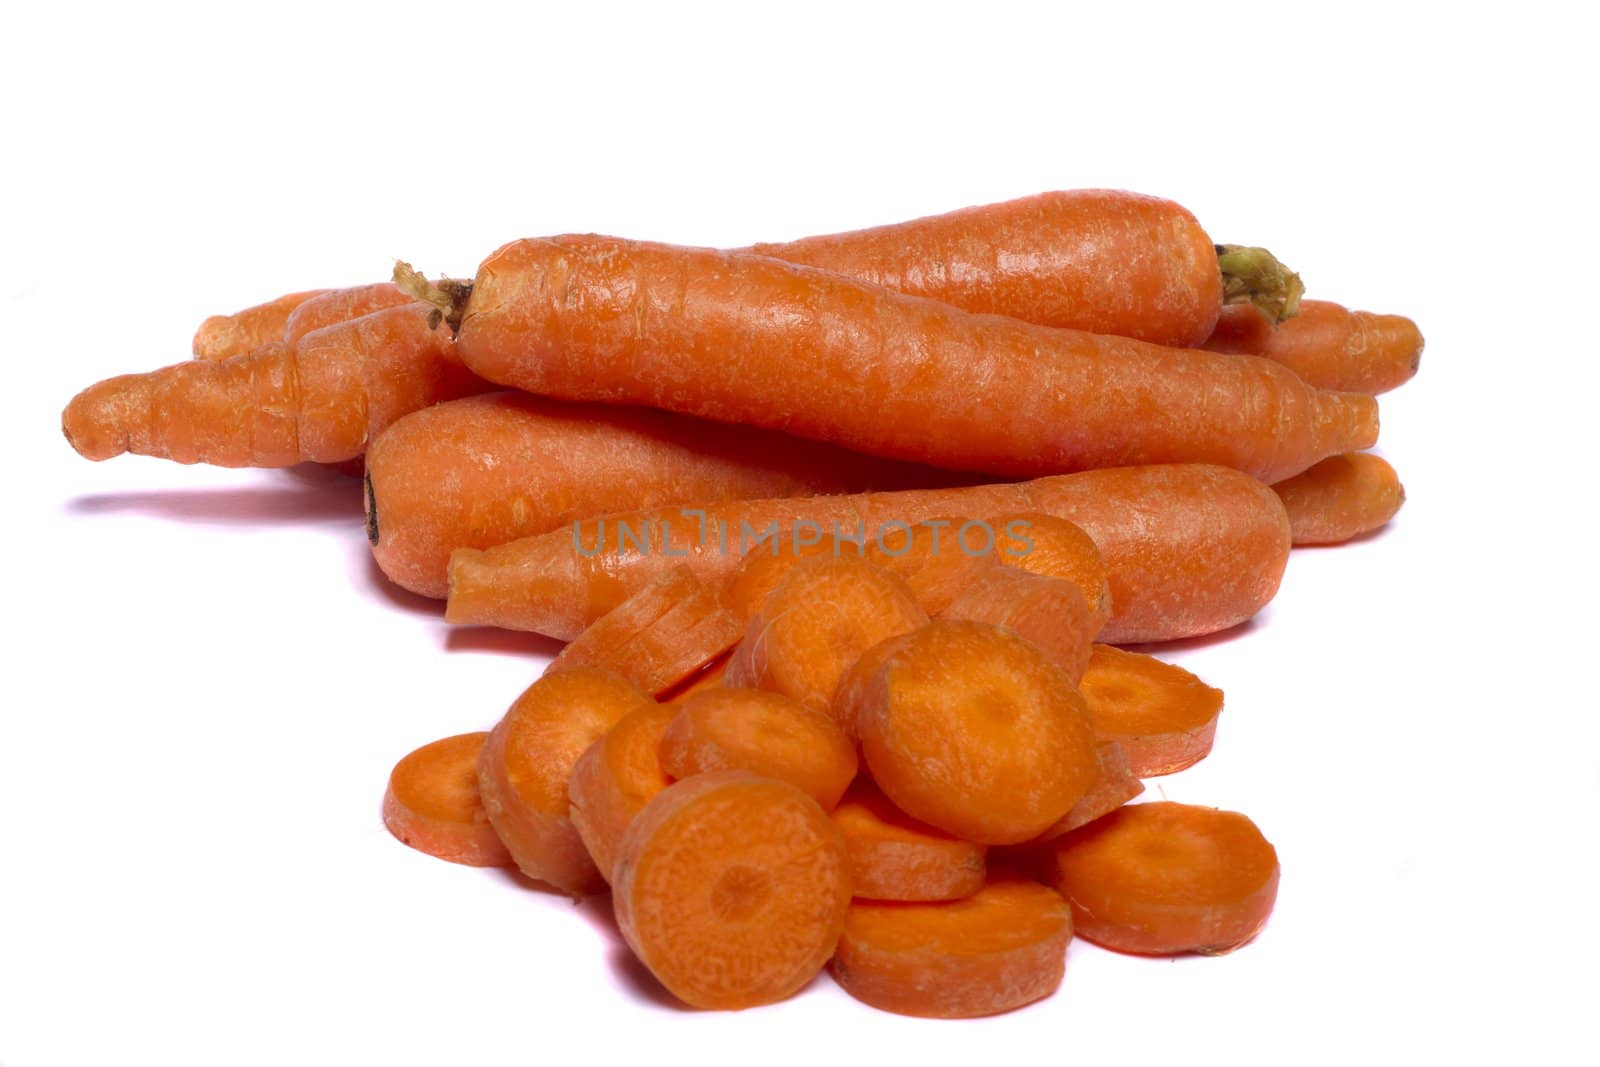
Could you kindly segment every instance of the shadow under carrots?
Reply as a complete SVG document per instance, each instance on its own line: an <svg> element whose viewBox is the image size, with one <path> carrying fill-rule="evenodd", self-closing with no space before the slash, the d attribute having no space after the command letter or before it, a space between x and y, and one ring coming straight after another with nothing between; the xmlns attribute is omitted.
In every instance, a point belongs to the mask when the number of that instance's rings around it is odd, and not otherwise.
<svg viewBox="0 0 1600 1067"><path fill-rule="evenodd" d="M540 634L502 629L490 626L459 626L448 629L444 644L448 651L482 652L521 656L542 656L555 657L564 646L564 642Z"/></svg>
<svg viewBox="0 0 1600 1067"><path fill-rule="evenodd" d="M67 500L63 508L74 515L141 515L189 523L215 525L271 525L310 524L348 525L357 530L363 518L363 503L359 483L346 477L329 474L327 481L304 481L294 487L245 487L150 490L88 494Z"/></svg>

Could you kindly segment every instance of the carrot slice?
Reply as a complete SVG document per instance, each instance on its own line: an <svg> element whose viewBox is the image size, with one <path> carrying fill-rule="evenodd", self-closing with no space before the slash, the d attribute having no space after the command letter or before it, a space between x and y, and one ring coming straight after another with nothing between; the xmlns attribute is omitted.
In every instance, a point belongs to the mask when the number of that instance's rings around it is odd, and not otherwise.
<svg viewBox="0 0 1600 1067"><path fill-rule="evenodd" d="M866 559L903 578L925 612L932 617L944 612L976 573L995 565L996 534L991 524L962 517L926 519L914 525L889 526L867 545Z"/></svg>
<svg viewBox="0 0 1600 1067"><path fill-rule="evenodd" d="M603 878L610 881L620 843L627 826L650 799L670 784L672 780L663 769L659 755L661 739L678 709L665 704L643 706L623 716L606 734L587 748L574 766L568 787L569 818Z"/></svg>
<svg viewBox="0 0 1600 1067"><path fill-rule="evenodd" d="M997 537L996 557L1000 562L1034 574L1065 579L1078 586L1100 626L1109 620L1112 609L1108 567L1094 541L1083 528L1061 517L1036 511L1007 514L988 520Z"/></svg>
<svg viewBox="0 0 1600 1067"><path fill-rule="evenodd" d="M1174 773L1196 763L1211 751L1224 696L1221 690L1207 685L1190 672L1151 656L1097 643L1079 686L1097 736L1119 742L1131 770L1139 779Z"/></svg>
<svg viewBox="0 0 1600 1067"><path fill-rule="evenodd" d="M614 875L613 902L622 936L649 970L680 1000L700 1008L737 1009L774 1002L790 996L814 977L834 951L850 900L848 860L839 832L814 800L792 785L736 770L711 772L675 783L649 801L624 835Z"/></svg>
<svg viewBox="0 0 1600 1067"><path fill-rule="evenodd" d="M624 676L651 694L664 694L733 646L739 640L744 624L727 609L721 597L682 566L664 573L588 627L561 652L547 668L547 674L580 666L603 668Z"/></svg>
<svg viewBox="0 0 1600 1067"><path fill-rule="evenodd" d="M574 895L603 890L605 883L571 819L568 786L575 765L585 750L630 712L653 705L649 696L621 676L591 668L577 668L539 678L518 698L489 735L478 763L479 784L487 817L523 873Z"/></svg>
<svg viewBox="0 0 1600 1067"><path fill-rule="evenodd" d="M686 700L663 734L660 749L660 765L676 779L716 770L740 769L793 784L815 799L827 811L835 806L856 775L858 764L855 746L828 716L781 694L746 688L715 688L697 694Z"/></svg>
<svg viewBox="0 0 1600 1067"><path fill-rule="evenodd" d="M848 553L862 559L862 553L857 553L852 545L846 545L836 554L834 541L826 538L813 543L792 537L767 538L746 552L736 571L728 581L727 593L730 609L741 618L748 619L760 612L766 599L800 559L822 555L842 555Z"/></svg>
<svg viewBox="0 0 1600 1067"><path fill-rule="evenodd" d="M957 837L984 844L1008 844L1032 839L1056 822L1088 791L1098 771L1093 737L1083 702L1067 677L1030 644L995 627L972 622L940 620L895 640L893 648L874 650L862 672L839 686L842 698L850 703L835 713L858 730L866 763L879 787L902 810Z"/></svg>
<svg viewBox="0 0 1600 1067"><path fill-rule="evenodd" d="M1055 890L1017 874L999 870L977 894L962 900L934 903L852 902L830 971L841 987L857 999L881 1009L906 1015L939 1018L977 1017L1009 1011L1046 997L1058 989L1064 973L1066 951L1073 932L1073 913Z"/></svg>
<svg viewBox="0 0 1600 1067"><path fill-rule="evenodd" d="M1132 771L1120 744L1113 741L1099 741L1096 746L1098 774L1088 792L1059 820L1040 836L1045 839L1058 836L1105 816L1143 793L1145 786Z"/></svg>
<svg viewBox="0 0 1600 1067"><path fill-rule="evenodd" d="M435 857L467 865L484 867L511 866L512 859L487 819L478 789L476 765L488 733L478 732L448 737L428 744L403 757L393 769L382 803L383 822L390 832L404 844Z"/></svg>
<svg viewBox="0 0 1600 1067"><path fill-rule="evenodd" d="M965 898L979 891L986 881L986 847L955 838L902 812L866 777L858 778L830 815L843 835L850 858L852 891L856 898L897 901L938 901Z"/></svg>
<svg viewBox="0 0 1600 1067"><path fill-rule="evenodd" d="M660 697L663 702L680 704L696 692L721 686L734 651L730 650L711 662Z"/></svg>
<svg viewBox="0 0 1600 1067"><path fill-rule="evenodd" d="M1069 580L1037 574L1009 566L993 566L976 573L960 590L941 618L983 623L1003 628L1031 643L1076 685L1088 664L1093 643L1104 621L1086 602L1078 586Z"/></svg>
<svg viewBox="0 0 1600 1067"><path fill-rule="evenodd" d="M1275 849L1243 814L1171 802L1128 805L1045 846L1048 878L1071 903L1079 935L1108 948L1134 954L1224 953L1252 939L1265 923L1274 905L1280 870Z"/></svg>

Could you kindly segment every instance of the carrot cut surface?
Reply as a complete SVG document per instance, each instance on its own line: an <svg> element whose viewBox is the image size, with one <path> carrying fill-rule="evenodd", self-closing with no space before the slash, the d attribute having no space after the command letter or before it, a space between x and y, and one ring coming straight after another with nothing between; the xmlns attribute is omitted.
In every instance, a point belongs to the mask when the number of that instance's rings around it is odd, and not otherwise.
<svg viewBox="0 0 1600 1067"><path fill-rule="evenodd" d="M962 587L941 617L983 623L1003 628L1031 643L1053 664L1060 668L1074 685L1078 683L1089 661L1092 647L1103 620L1085 600L1078 586L1069 580L1032 573L1012 566L992 566L976 574Z"/></svg>
<svg viewBox="0 0 1600 1067"><path fill-rule="evenodd" d="M983 887L987 874L986 847L953 837L898 810L866 776L857 779L830 815L843 836L850 859L853 896L860 898L895 901L941 901L969 897Z"/></svg>
<svg viewBox="0 0 1600 1067"><path fill-rule="evenodd" d="M1097 621L1096 630L1110 619L1112 609L1108 567L1094 541L1083 528L1063 518L1041 512L1021 512L997 516L988 521L997 536L996 558L998 562L1034 574L1068 580L1078 587Z"/></svg>
<svg viewBox="0 0 1600 1067"><path fill-rule="evenodd" d="M1106 815L1142 794L1145 788L1143 783L1132 771L1120 744L1113 741L1100 741L1096 743L1097 775L1088 792L1076 802L1064 817L1039 836L1046 839L1064 834Z"/></svg>
<svg viewBox="0 0 1600 1067"><path fill-rule="evenodd" d="M1174 773L1196 763L1211 751L1224 694L1187 671L1152 656L1097 644L1079 686L1097 736L1118 742L1132 774L1144 778Z"/></svg>
<svg viewBox="0 0 1600 1067"><path fill-rule="evenodd" d="M663 770L660 754L662 738L677 709L669 705L647 705L628 713L583 753L574 766L568 787L570 819L602 877L610 881L621 840L628 826L646 803L671 783L671 777Z"/></svg>
<svg viewBox="0 0 1600 1067"><path fill-rule="evenodd" d="M1281 497L1288 515L1294 545L1322 545L1339 544L1384 526L1399 512L1406 496L1395 469L1381 457L1368 453L1349 453L1325 459L1303 473L1271 487Z"/></svg>
<svg viewBox="0 0 1600 1067"><path fill-rule="evenodd" d="M1073 927L1073 913L1057 891L1009 871L997 871L976 894L961 900L934 903L852 902L830 971L840 986L857 999L880 1009L906 1015L939 1018L977 1017L1010 1011L1050 995L1060 986Z"/></svg>
<svg viewBox="0 0 1600 1067"><path fill-rule="evenodd" d="M977 574L996 565L996 538L990 523L959 517L929 519L915 524L890 527L868 543L866 559L904 579L919 604L930 617L943 613Z"/></svg>
<svg viewBox="0 0 1600 1067"><path fill-rule="evenodd" d="M1226 952L1251 940L1266 922L1275 902L1280 869L1274 848L1246 815L1210 808L1164 801L1129 805L1043 846L1045 874L1072 906L1078 934L1105 947L1129 953L1155 955Z"/></svg>
<svg viewBox="0 0 1600 1067"><path fill-rule="evenodd" d="M836 947L850 899L849 863L841 835L815 801L793 785L739 771L716 771L680 781L653 797L625 833L614 875L613 904L622 936L644 964L670 992L689 1005L711 1009L740 1009L774 1002L792 995L818 974Z"/></svg>
<svg viewBox="0 0 1600 1067"><path fill-rule="evenodd" d="M512 858L488 821L479 793L476 766L488 733L479 732L447 737L419 748L400 760L393 770L381 805L384 824L399 841L428 855L465 865L485 867L512 866Z"/></svg>
<svg viewBox="0 0 1600 1067"><path fill-rule="evenodd" d="M627 714L655 703L628 679L592 668L577 668L539 678L517 699L488 737L478 764L479 786L489 820L523 873L573 895L601 891L606 883L571 819L568 787L575 766L586 750Z"/></svg>

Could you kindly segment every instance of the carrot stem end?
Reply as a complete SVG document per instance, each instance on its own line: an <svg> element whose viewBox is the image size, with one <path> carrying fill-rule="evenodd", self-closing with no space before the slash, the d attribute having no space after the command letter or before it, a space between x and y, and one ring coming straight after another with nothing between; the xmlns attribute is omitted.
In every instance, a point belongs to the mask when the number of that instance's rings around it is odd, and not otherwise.
<svg viewBox="0 0 1600 1067"><path fill-rule="evenodd" d="M1298 314L1300 300L1304 292L1304 286L1298 274L1291 270L1264 248L1236 245L1216 245L1218 263L1224 278L1224 304L1253 303L1276 324Z"/></svg>

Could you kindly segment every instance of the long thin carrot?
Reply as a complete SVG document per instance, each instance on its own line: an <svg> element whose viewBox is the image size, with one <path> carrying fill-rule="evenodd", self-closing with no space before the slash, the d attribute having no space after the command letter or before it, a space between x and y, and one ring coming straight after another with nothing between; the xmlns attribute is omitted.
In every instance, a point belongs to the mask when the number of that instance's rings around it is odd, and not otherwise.
<svg viewBox="0 0 1600 1067"><path fill-rule="evenodd" d="M1261 356L1286 365L1313 387L1376 394L1394 389L1417 374L1425 341L1415 323L1406 317L1349 310L1331 302L1302 300L1298 316L1277 325L1251 305L1227 306L1203 348L1220 353Z"/></svg>
<svg viewBox="0 0 1600 1067"><path fill-rule="evenodd" d="M398 417L436 402L486 390L488 386L463 368L447 335L428 328L428 308L416 304L392 308L307 334L293 346L281 343L263 346L246 355L215 362L193 360L148 373L121 376L98 383L75 396L63 413L62 428L70 444L86 458L101 460L128 453L225 466L278 467L309 461L332 463L360 457L370 439Z"/></svg>
<svg viewBox="0 0 1600 1067"><path fill-rule="evenodd" d="M1342 543L1386 525L1397 514L1405 500L1405 491L1394 469L1384 458L1368 453L1349 453L1325 459L1311 468L1272 487L1282 499L1288 515L1293 541L1295 545L1326 545Z"/></svg>
<svg viewBox="0 0 1600 1067"><path fill-rule="evenodd" d="M448 621L537 631L566 640L664 570L682 563L708 582L725 582L738 568L744 552L768 531L807 538L876 538L879 531L951 514L997 515L1036 510L1070 520L1089 533L1107 564L1113 612L1099 639L1109 643L1167 640L1217 631L1243 622L1268 602L1277 590L1290 552L1289 526L1281 501L1268 487L1236 471L1204 465L1169 465L1095 471L1028 482L954 489L713 504L698 508L661 508L595 520L484 551L460 550L451 558Z"/></svg>
<svg viewBox="0 0 1600 1067"><path fill-rule="evenodd" d="M396 269L403 286L435 302L458 333L457 348L465 364L490 381L567 399L637 404L791 432L877 455L1011 477L1029 477L1133 463L1212 462L1278 481L1336 452L1369 447L1377 438L1377 407L1370 396L1313 391L1279 364L977 315L942 304L763 257L596 237L564 237L515 241L484 260L475 282L430 286L402 265Z"/></svg>
<svg viewBox="0 0 1600 1067"><path fill-rule="evenodd" d="M319 329L357 318L388 308L411 303L413 298L391 282L387 282L326 291L307 300L296 307L286 320L281 338L270 338L292 344L307 334Z"/></svg>
<svg viewBox="0 0 1600 1067"><path fill-rule="evenodd" d="M315 289L290 293L232 314L211 316L199 326L193 340L193 355L200 360L219 360L250 352L261 345L282 340L285 326L293 311L306 302L329 290Z"/></svg>

